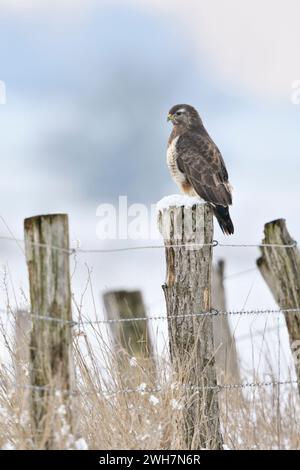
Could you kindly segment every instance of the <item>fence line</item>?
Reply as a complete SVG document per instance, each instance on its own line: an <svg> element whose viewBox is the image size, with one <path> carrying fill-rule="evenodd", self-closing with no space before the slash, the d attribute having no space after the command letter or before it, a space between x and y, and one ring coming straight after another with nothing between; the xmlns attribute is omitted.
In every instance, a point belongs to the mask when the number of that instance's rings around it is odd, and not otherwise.
<svg viewBox="0 0 300 470"><path fill-rule="evenodd" d="M214 309L208 312L203 312L170 316L165 315L155 316L146 316L126 318L119 318L103 320L70 320L70 321L59 318L55 318L50 316L46 316L35 314L29 314L31 318L57 323L69 324L72 326L76 326L102 324L121 323L128 322L145 321L168 320L175 320L179 318L202 317L222 315L252 315L275 314L283 313L284 314L300 313L300 308L290 308L288 309L265 309L243 310L232 310L226 311ZM0 309L0 313L10 314L13 316L16 315L8 310Z"/></svg>
<svg viewBox="0 0 300 470"><path fill-rule="evenodd" d="M162 316L144 317L132 318L105 320L79 320L65 321L61 319L57 319L52 317L37 315L30 315L30 318L33 318L45 321L70 324L71 327L88 325L117 323L153 320L167 320L174 319L175 317ZM246 315L255 314L262 314L295 313L300 312L300 309L292 309L280 310L282 309L272 310L267 309L265 310L234 311L217 311L213 313L208 312L208 313L193 314L178 316L176 318L193 317L209 315L214 315L248 314ZM279 327L270 327L264 330L256 331L252 333L243 335L236 337L236 341L241 341L255 337L261 336L268 332L277 331ZM14 317L18 315L4 309L0 309L0 313L10 314ZM282 325L281 328L286 325Z"/></svg>
<svg viewBox="0 0 300 470"><path fill-rule="evenodd" d="M232 384L228 383L224 384L218 384L214 386L207 386L199 387L188 385L182 384L181 387L172 387L173 391L177 388L189 389L196 392L202 390L215 390L218 392L228 389L241 389L248 388L280 386L285 385L294 384L298 384L298 380L293 380L270 381L258 382L246 382L238 384ZM144 389L140 387L133 389L129 389L110 391L103 392L111 395L121 393L158 393L163 391L163 387L158 387L154 389Z"/></svg>
<svg viewBox="0 0 300 470"><path fill-rule="evenodd" d="M299 383L297 379L291 380L258 381L254 382L232 383L218 384L211 386L205 386L201 387L184 384L174 384L174 386L166 387L159 386L154 388L147 388L142 384L136 388L116 389L113 390L109 389L94 390L96 391L87 393L74 390L64 390L49 386L39 386L26 384L22 385L16 384L16 388L28 390L47 391L52 391L73 396L101 395L106 396L111 396L121 394L129 394L134 393L147 394L160 393L169 388L172 390L182 389L195 391L195 392L203 390L215 390L216 392L220 392L224 390L229 390L244 389L251 388L249 389L264 387L271 387L287 385L295 385Z"/></svg>
<svg viewBox="0 0 300 470"><path fill-rule="evenodd" d="M25 243L25 257L28 265L31 303L27 316L32 319L33 329L30 336L30 348L36 352L27 362L31 372L28 384L22 384L16 377L16 383L7 388L13 389L23 388L30 390L32 401L31 409L36 433L33 438L38 443L46 428L45 418L51 406L50 393L61 394L61 400L74 396L101 394L105 397L126 393L152 394L170 390L182 392L186 404L192 398L191 405L183 410L183 429L182 448L222 448L222 438L219 407L217 394L225 390L239 390L248 389L256 391L257 387L278 387L295 384L300 385L300 370L296 369L296 379L282 380L279 373L276 381L262 376L262 381L241 381L240 376L235 379L231 376L232 383L218 383L214 361L206 361L206 357L213 357L215 349L212 325L216 316L286 314L287 328L299 320L295 314L300 312L296 298L288 303L279 302L280 308L265 308L246 310L228 310L219 305L213 309L210 300L210 272L213 249L218 246L232 248L259 248L270 256L293 258L297 244L291 237L266 239L261 243L251 244L223 243L213 239L213 218L208 206L203 206L202 221L206 229L204 234L200 230L198 224L193 224L192 237L186 233L181 218L169 215L170 229L168 238L164 237L164 243L108 248L82 248L78 245L71 249L69 245L69 234L67 214L55 214L25 219L25 240L0 234L0 240L13 241L18 245ZM181 371L177 364L186 366L186 359L190 360L190 351L198 350L199 354L192 362L183 384L169 384L164 380L157 380L157 376L152 380L137 386L138 382L130 380L130 373L124 384L119 386L111 381L100 380L99 385L85 393L82 383L72 385L70 371L73 364L71 348L72 342L71 327L78 326L79 332L83 326L161 320L169 322L170 362L175 372ZM69 258L73 254L76 268L76 254L98 254L128 252L149 249L166 249L167 277L163 287L168 311L155 316L148 316L137 307L131 310L140 316L127 318L131 312L125 313L123 318L117 317L116 307L112 309L112 318L91 320L88 316L82 316L80 312L74 322L72 318ZM203 405L204 414L209 418L209 426L201 424L199 429L199 404ZM210 317L211 321L187 321L191 317ZM49 440L46 444L46 448L53 446L51 429ZM72 428L72 412L65 417ZM17 318L7 304L6 312ZM201 332L208 340L200 342ZM181 206L175 215L180 215L183 210ZM194 295L200 288L201 292L199 298ZM181 328L184 322L189 328ZM205 393L206 389L217 393ZM174 237L180 232L182 237ZM196 243L200 239L205 243ZM197 265L195 270L189 268ZM55 384L62 387L56 389ZM227 322L227 317L221 320Z"/></svg>
<svg viewBox="0 0 300 470"><path fill-rule="evenodd" d="M186 247L193 248L208 246L216 247L218 246L222 247L239 248L261 248L259 247L268 248L294 248L298 245L296 241L290 244L229 244L220 242L214 239L212 243L197 243L161 245L139 245L135 246L127 247L100 249L91 249L75 248L65 249L54 245L50 245L45 243L31 242L26 242L33 246L48 248L73 255L79 253L93 254L98 253L109 253L129 251L133 251L151 249L174 248L181 248ZM0 240L11 241L19 243L25 243L24 239L13 238L15 237L4 236L0 235Z"/></svg>

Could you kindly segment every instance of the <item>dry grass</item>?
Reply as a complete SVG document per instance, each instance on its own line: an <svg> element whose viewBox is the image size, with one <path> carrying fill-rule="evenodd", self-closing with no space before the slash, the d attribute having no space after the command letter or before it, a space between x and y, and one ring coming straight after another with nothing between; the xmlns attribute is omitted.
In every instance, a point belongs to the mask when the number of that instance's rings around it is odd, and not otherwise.
<svg viewBox="0 0 300 470"><path fill-rule="evenodd" d="M134 360L119 351L112 351L111 347L103 337L100 328L89 327L81 329L74 329L74 345L73 352L76 375L74 379L75 388L70 403L73 418L72 425L68 421L68 406L64 400L64 395L58 392L50 394L48 413L45 419L44 433L37 446L30 411L29 368L26 346L28 338L28 328L24 327L17 329L17 338L7 334L7 325L1 329L2 341L7 351L7 358L1 366L0 377L0 448L29 449L44 448L51 435L53 447L60 449L88 448L93 449L181 449L181 444L177 428L184 406L190 406L185 401L182 388L174 386L175 380L168 362L161 360L157 365L158 372L155 378L149 363ZM281 388L279 397L277 387L257 388L245 393L238 390L223 390L219 392L219 401L221 409L221 419L225 448L236 449L300 449L299 402L296 388L290 385ZM156 388L159 383L161 392L146 392L144 388ZM139 387L139 392L121 392L131 387ZM119 391L108 395L104 390Z"/></svg>

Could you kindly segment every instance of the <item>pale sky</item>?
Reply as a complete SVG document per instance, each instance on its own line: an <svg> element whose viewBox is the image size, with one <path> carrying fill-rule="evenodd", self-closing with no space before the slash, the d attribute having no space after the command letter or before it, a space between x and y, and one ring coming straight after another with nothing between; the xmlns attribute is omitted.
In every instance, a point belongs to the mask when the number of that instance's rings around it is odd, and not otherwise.
<svg viewBox="0 0 300 470"><path fill-rule="evenodd" d="M0 0L0 11L20 15L45 15L49 21L75 23L92 14L95 8L116 5L133 5L137 8L147 8L150 13L163 15L178 23L178 43L188 36L190 40L190 47L197 52L205 53L215 73L223 77L225 87L227 80L239 88L266 95L278 95L289 97L293 80L300 79L300 63L297 59L299 55L300 33L299 23L300 11L300 3L296 0L270 0L245 2L234 0L113 0Z"/></svg>

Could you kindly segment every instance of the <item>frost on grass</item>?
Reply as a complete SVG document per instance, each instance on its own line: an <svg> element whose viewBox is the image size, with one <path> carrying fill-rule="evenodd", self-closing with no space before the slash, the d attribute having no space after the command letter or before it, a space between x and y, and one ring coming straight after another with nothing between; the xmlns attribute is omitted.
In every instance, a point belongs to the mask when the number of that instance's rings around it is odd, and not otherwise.
<svg viewBox="0 0 300 470"><path fill-rule="evenodd" d="M147 388L147 384L146 383L142 383L136 388L138 389L136 389L138 393L143 394L144 394Z"/></svg>
<svg viewBox="0 0 300 470"><path fill-rule="evenodd" d="M195 205L204 204L205 202L199 197L191 197L186 195L174 194L175 195L170 195L163 198L159 201L158 201L156 205L156 210L158 214L160 212L171 207L179 207L183 206L188 207L192 207Z"/></svg>
<svg viewBox="0 0 300 470"><path fill-rule="evenodd" d="M178 401L179 400L173 399L170 401L170 405L173 410L181 410L183 408L183 404Z"/></svg>
<svg viewBox="0 0 300 470"><path fill-rule="evenodd" d="M185 415L184 410L197 398L195 394L185 393L186 388L181 385L188 382L190 375L188 366L181 369L178 374L173 374L169 360L157 360L157 377L153 378L153 367L148 367L138 359L138 365L134 368L135 360L130 354L127 359L125 371L120 371L118 348L114 353L104 341L102 328L90 332L96 336L91 341L91 349L74 348L74 363L76 367L76 387L78 394L68 403L59 389L63 389L63 385L57 384L58 389L52 394L45 429L45 439L50 435L55 449L63 450L111 449L184 449L178 427ZM297 386L283 388L273 387L267 389L258 387L249 394L233 389L220 392L220 418L225 449L300 449L300 402ZM23 373L21 387L16 387L16 377L13 370L1 366L0 383L5 384L0 389L0 450L32 450L38 448L31 420L30 395ZM140 393L108 393L112 389L138 392ZM107 360L105 369L101 360L97 360L99 355ZM12 365L15 359L10 348L8 348ZM207 421L207 416L200 414L199 420ZM69 424L69 413L73 414L71 428ZM272 375L268 380L274 381L276 377ZM276 406L280 397L280 409ZM11 346L8 341L2 343ZM157 388L161 393L156 395Z"/></svg>
<svg viewBox="0 0 300 470"><path fill-rule="evenodd" d="M57 410L56 412L58 416L62 416L61 417L66 415L67 412L66 411L65 405L61 404Z"/></svg>
<svg viewBox="0 0 300 470"><path fill-rule="evenodd" d="M159 404L159 400L156 396L152 395L149 397L149 401L153 406L157 406L155 405Z"/></svg>

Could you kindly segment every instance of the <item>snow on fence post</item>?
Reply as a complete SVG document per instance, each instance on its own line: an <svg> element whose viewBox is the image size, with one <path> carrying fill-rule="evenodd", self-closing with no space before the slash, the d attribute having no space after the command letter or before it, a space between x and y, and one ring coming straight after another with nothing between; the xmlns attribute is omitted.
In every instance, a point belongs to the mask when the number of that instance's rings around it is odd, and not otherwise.
<svg viewBox="0 0 300 470"><path fill-rule="evenodd" d="M300 309L300 253L294 241L287 230L285 219L277 219L264 225L264 238L261 244L287 245L287 247L261 247L261 256L257 261L257 265L274 298L281 309ZM299 359L300 337L300 312L290 312L285 315L285 319L289 336L290 344L294 358L295 367L298 383L299 394L300 392L300 363Z"/></svg>
<svg viewBox="0 0 300 470"><path fill-rule="evenodd" d="M32 389L31 397L34 429L33 434L36 448L55 448L54 431L53 398L57 389L61 390L61 400L65 406L65 421L68 425L70 430L72 429L69 394L71 387L71 323L72 317L69 266L69 247L68 216L63 214L54 214L28 218L24 220L25 240L25 247L29 278L32 328L30 342L30 377Z"/></svg>
<svg viewBox="0 0 300 470"><path fill-rule="evenodd" d="M232 333L228 316L226 315L218 315L213 318L214 343L215 349L215 358L218 378L221 383L228 383L232 381L235 383L240 383L241 381L238 356L237 353L235 339ZM217 265L213 266L212 275L212 308L222 311L227 311L226 298L224 282L224 260L219 260Z"/></svg>
<svg viewBox="0 0 300 470"><path fill-rule="evenodd" d="M212 315L200 316L188 316L192 314L211 311L211 278L212 262L213 218L211 208L197 199L178 196L169 196L157 204L159 229L164 239L166 260L166 282L163 288L165 296L168 319L168 326L170 353L177 382L183 393L183 405L178 423L178 434L181 441L181 447L187 449L222 449L222 437L220 429L220 422L213 339L213 319Z"/></svg>

